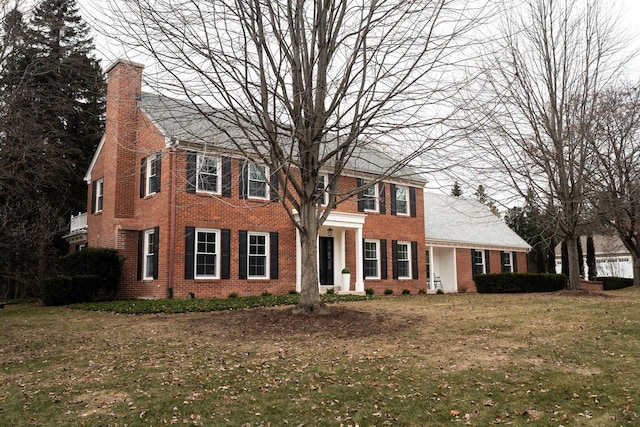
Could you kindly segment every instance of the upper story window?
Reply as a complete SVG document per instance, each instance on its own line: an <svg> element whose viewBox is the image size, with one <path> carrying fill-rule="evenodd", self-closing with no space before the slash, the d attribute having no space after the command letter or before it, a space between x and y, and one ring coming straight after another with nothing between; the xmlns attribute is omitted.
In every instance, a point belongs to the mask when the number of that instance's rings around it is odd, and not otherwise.
<svg viewBox="0 0 640 427"><path fill-rule="evenodd" d="M268 196L267 176L269 175L268 166L254 163L249 163L248 166L247 193L249 198L255 198L266 199Z"/></svg>
<svg viewBox="0 0 640 427"><path fill-rule="evenodd" d="M362 201L365 211L371 211L378 212L378 184L375 184L366 188L362 193L363 200Z"/></svg>
<svg viewBox="0 0 640 427"><path fill-rule="evenodd" d="M156 153L141 160L140 179L140 197L143 197L160 192L161 184L161 153Z"/></svg>
<svg viewBox="0 0 640 427"><path fill-rule="evenodd" d="M321 206L327 206L328 204L329 195L327 191L328 181L328 177L325 175L319 175L317 181L316 190L321 194L319 199Z"/></svg>
<svg viewBox="0 0 640 427"><path fill-rule="evenodd" d="M221 162L220 158L216 157L201 155L197 155L197 173L196 177L197 185L197 191L219 194L221 193Z"/></svg>
<svg viewBox="0 0 640 427"><path fill-rule="evenodd" d="M407 187L396 186L395 191L395 213L403 215L409 215L408 191Z"/></svg>
<svg viewBox="0 0 640 427"><path fill-rule="evenodd" d="M380 279L380 246L378 240L365 240L364 245L364 275L365 279Z"/></svg>
<svg viewBox="0 0 640 427"><path fill-rule="evenodd" d="M91 209L92 213L97 213L103 210L104 183L104 180L105 179L101 178L93 182L92 187L92 194Z"/></svg>

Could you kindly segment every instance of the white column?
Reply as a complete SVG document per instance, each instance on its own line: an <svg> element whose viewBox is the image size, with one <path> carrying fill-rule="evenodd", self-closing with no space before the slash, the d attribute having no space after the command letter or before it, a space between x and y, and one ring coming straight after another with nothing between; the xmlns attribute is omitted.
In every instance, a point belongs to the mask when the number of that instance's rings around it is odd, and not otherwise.
<svg viewBox="0 0 640 427"><path fill-rule="evenodd" d="M302 266L301 253L301 248L300 233L297 227L296 230L296 291L301 293L301 270Z"/></svg>
<svg viewBox="0 0 640 427"><path fill-rule="evenodd" d="M433 246L429 246L429 260L430 270L429 275L430 273L429 281L429 285L430 289L435 289L434 279L435 275L434 272L435 268L434 261L434 250Z"/></svg>
<svg viewBox="0 0 640 427"><path fill-rule="evenodd" d="M456 293L458 291L457 274L457 250L456 248L452 248L453 254L453 282L455 289Z"/></svg>
<svg viewBox="0 0 640 427"><path fill-rule="evenodd" d="M362 226L356 228L356 236L355 241L356 251L355 255L356 261L356 267L355 290L357 292L364 292L364 286L363 263L363 235Z"/></svg>

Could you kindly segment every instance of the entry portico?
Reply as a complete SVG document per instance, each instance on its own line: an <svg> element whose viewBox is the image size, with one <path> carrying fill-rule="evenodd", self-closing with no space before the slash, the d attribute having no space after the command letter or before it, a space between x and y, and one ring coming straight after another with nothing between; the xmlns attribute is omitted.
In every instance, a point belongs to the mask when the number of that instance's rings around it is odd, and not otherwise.
<svg viewBox="0 0 640 427"><path fill-rule="evenodd" d="M363 229L366 215L334 211L330 213L319 231L317 247L318 251L319 283L320 289L337 286L344 292L364 293L363 252ZM301 281L302 267L300 234L296 229L296 291L301 292ZM347 238L346 234L350 230L354 232L355 267L347 265L346 246ZM343 283L341 272L343 268L349 268L355 280L355 288L349 283Z"/></svg>

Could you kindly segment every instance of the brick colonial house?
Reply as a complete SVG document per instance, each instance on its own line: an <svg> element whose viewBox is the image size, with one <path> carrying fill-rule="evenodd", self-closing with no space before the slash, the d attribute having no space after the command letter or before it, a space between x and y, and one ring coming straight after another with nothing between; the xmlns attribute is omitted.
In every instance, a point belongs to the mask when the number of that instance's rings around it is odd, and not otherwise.
<svg viewBox="0 0 640 427"><path fill-rule="evenodd" d="M300 289L301 264L299 237L278 197L277 181L272 180L266 166L242 156L225 136L187 104L160 96L141 93L143 65L118 60L108 68L106 130L87 173L89 211L86 218L86 234L88 247L116 247L125 258L120 296L149 298L226 297L230 294L257 295L266 292L281 294ZM373 288L378 295L390 287L396 294L407 288L413 293L425 288L424 228L423 178L404 169L401 175L393 176L338 205L321 228L318 241L320 290L334 287L351 292L364 292L365 288ZM368 181L373 181L391 159L382 153L369 151L348 165L340 179L338 191L358 188ZM342 268L351 269L351 283L342 283ZM325 188L329 174L323 176L319 185Z"/></svg>
<svg viewBox="0 0 640 427"><path fill-rule="evenodd" d="M475 291L474 273L528 272L527 255L531 247L485 206L477 201L437 194L424 193L425 208L430 212L425 217L426 252L428 289L434 291L441 289L446 292Z"/></svg>

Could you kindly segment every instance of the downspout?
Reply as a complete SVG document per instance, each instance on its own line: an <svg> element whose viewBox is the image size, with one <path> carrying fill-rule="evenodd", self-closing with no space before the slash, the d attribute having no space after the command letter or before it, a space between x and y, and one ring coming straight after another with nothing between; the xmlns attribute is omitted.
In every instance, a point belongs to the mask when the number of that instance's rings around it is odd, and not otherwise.
<svg viewBox="0 0 640 427"><path fill-rule="evenodd" d="M170 154L170 167L171 171L170 184L170 209L169 216L170 220L169 227L169 257L168 280L167 284L168 288L168 297L173 299L173 294L175 255L175 233L176 211L176 170L177 166L176 155L176 141L172 140L169 152Z"/></svg>

